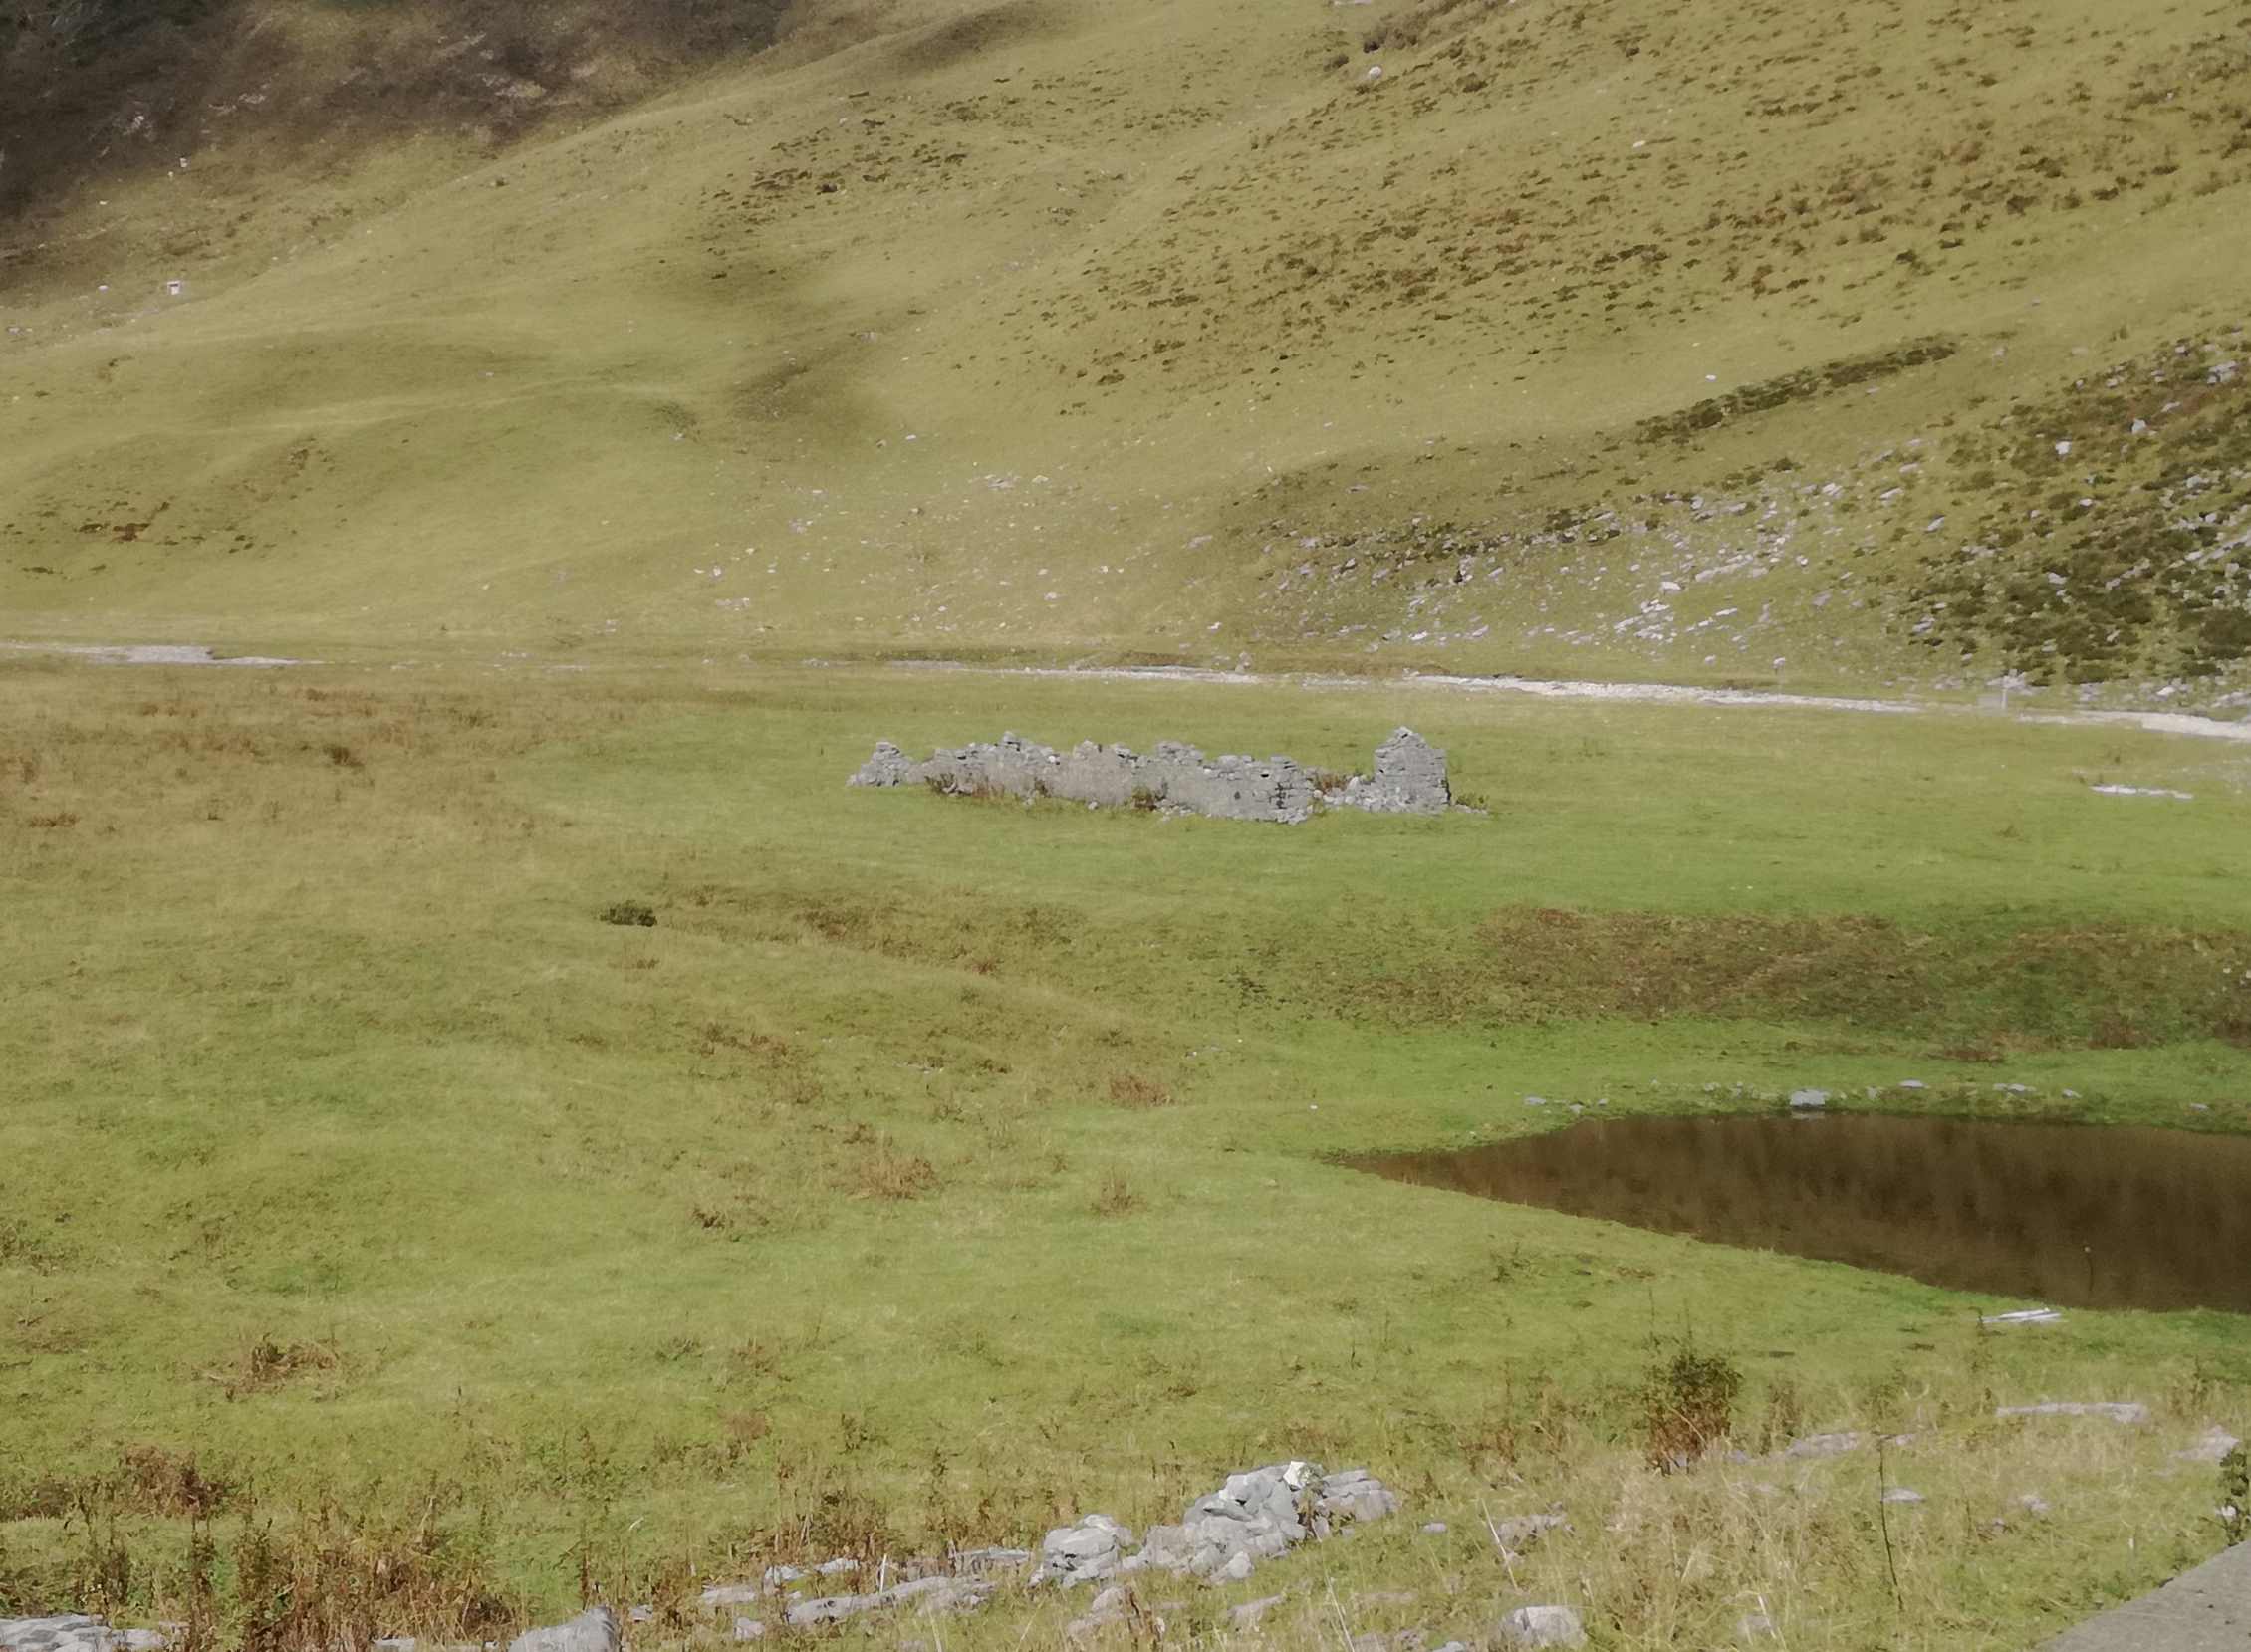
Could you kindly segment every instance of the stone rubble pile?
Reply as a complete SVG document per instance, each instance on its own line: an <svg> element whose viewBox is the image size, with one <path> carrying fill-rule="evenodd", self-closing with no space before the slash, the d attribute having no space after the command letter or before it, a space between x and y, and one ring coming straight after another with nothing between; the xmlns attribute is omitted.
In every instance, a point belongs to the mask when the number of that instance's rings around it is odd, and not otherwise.
<svg viewBox="0 0 2251 1652"><path fill-rule="evenodd" d="M1297 1461L1231 1475L1221 1489L1191 1505L1179 1524L1152 1527L1140 1548L1131 1554L1132 1532L1099 1513L1046 1534L1034 1582L1066 1586L1153 1569L1220 1583L1246 1580L1259 1561L1278 1556L1309 1538L1322 1539L1351 1522L1385 1518L1398 1510L1397 1497L1361 1468L1326 1476L1318 1465Z"/></svg>
<svg viewBox="0 0 2251 1652"><path fill-rule="evenodd" d="M1009 1577L1037 1564L1028 1581L1034 1586L1075 1587L1152 1570L1222 1584L1246 1578L1258 1561L1280 1555L1300 1542L1327 1537L1354 1522L1380 1519L1397 1512L1398 1498L1377 1479L1360 1468L1327 1476L1318 1465L1292 1461L1231 1476L1219 1490L1189 1506L1180 1524L1153 1528L1137 1547L1133 1531L1106 1515L1096 1513L1047 1534L1036 1556L1024 1549L981 1548L884 1567L874 1590L807 1597L792 1593L792 1585L859 1571L857 1562L839 1559L814 1568L771 1566L759 1582L709 1586L700 1597L707 1611L772 1603L790 1629L813 1629L903 1606L930 1613L972 1610L985 1604ZM1099 1592L1078 1626L1081 1634L1120 1618L1130 1608L1122 1588ZM745 1616L733 1620L736 1640L764 1639L770 1631L765 1619ZM582 1652L581 1648L519 1646L511 1652Z"/></svg>
<svg viewBox="0 0 2251 1652"><path fill-rule="evenodd" d="M785 1619L792 1628L808 1628L837 1623L863 1614L912 1604L925 1613L967 1610L983 1605L998 1585L991 1578L961 1578L931 1575L871 1592L813 1598L792 1603L786 1608Z"/></svg>
<svg viewBox="0 0 2251 1652"><path fill-rule="evenodd" d="M531 1630L511 1641L509 1652L620 1652L622 1641L619 1620L608 1606L597 1606L562 1624Z"/></svg>
<svg viewBox="0 0 2251 1652"><path fill-rule="evenodd" d="M1402 727L1376 750L1372 775L1354 775L1340 785L1321 791L1314 773L1284 755L1261 759L1231 755L1209 758L1193 746L1161 741L1152 755L1084 741L1067 754L1006 732L997 744L975 743L956 749L938 749L925 761L915 762L893 743L882 741L847 784L873 788L925 785L950 794L1054 798L1100 808L1138 807L1224 819L1301 825L1321 807L1357 809L1375 813L1435 815L1453 807L1443 751Z"/></svg>
<svg viewBox="0 0 2251 1652"><path fill-rule="evenodd" d="M1038 1549L979 1547L875 1566L872 1589L818 1596L807 1591L870 1570L858 1559L841 1557L813 1566L773 1565L755 1581L712 1585L700 1594L706 1612L765 1605L768 1617L733 1616L730 1637L739 1643L826 1629L869 1614L908 1607L926 1615L974 1610L1008 1585L1057 1588L1102 1584L1066 1632L1073 1641L1128 1619L1161 1635L1166 1616L1182 1609L1177 1601L1160 1601L1153 1610L1137 1601L1126 1581L1138 1572L1224 1585L1248 1578L1258 1564L1306 1542L1347 1534L1355 1523L1390 1518L1400 1507L1398 1496L1364 1468L1327 1473L1317 1464L1295 1460L1230 1475L1219 1489L1189 1505L1178 1523L1153 1527L1137 1544L1132 1530L1104 1514L1092 1514L1046 1534ZM95 1616L0 1619L0 1652L166 1652L181 1628L115 1630ZM529 1630L509 1643L508 1652L623 1652L623 1624L612 1608L598 1605L563 1623ZM1509 1613L1491 1631L1501 1646L1584 1646L1577 1614L1561 1606L1531 1606ZM1571 1523L1559 1510L1488 1523L1497 1540L1516 1552ZM1353 1652L1432 1652L1423 1630L1354 1637ZM1232 1608L1230 1628L1251 1634L1288 1596L1275 1594ZM398 1638L372 1643L380 1652L418 1652L414 1639ZM1366 1604L1412 1605L1412 1594L1364 1596ZM654 1621L651 1607L632 1608L635 1625ZM1456 1641L1433 1652L1467 1652Z"/></svg>
<svg viewBox="0 0 2251 1652"><path fill-rule="evenodd" d="M984 1604L1008 1576L1031 1566L1034 1556L1030 1550L996 1547L959 1550L945 1557L916 1557L896 1565L887 1562L879 1569L875 1589L810 1597L793 1592L792 1586L855 1575L864 1569L859 1560L841 1557L808 1567L782 1565L768 1566L759 1582L716 1585L703 1589L700 1600L706 1610L751 1606L771 1600L789 1628L806 1629L839 1623L868 1613L912 1605L925 1614L973 1609ZM764 1639L770 1631L766 1620L740 1615L733 1619L733 1638L739 1641Z"/></svg>

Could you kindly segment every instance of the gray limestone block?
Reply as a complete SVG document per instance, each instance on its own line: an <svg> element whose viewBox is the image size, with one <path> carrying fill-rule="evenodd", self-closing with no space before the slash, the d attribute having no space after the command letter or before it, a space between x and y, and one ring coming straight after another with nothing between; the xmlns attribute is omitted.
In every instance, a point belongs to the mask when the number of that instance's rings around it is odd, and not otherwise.
<svg viewBox="0 0 2251 1652"><path fill-rule="evenodd" d="M700 1602L707 1609L717 1609L757 1603L763 1595L780 1584L772 1581L776 1568L770 1568L768 1574L769 1584L743 1583L710 1586L702 1590Z"/></svg>
<svg viewBox="0 0 2251 1652"><path fill-rule="evenodd" d="M2147 1406L2139 1402L2042 1402L2035 1404L1996 1407L1996 1418L2069 1416L2074 1417L2099 1417L2124 1425L2146 1424L2150 1416Z"/></svg>
<svg viewBox="0 0 2251 1652"><path fill-rule="evenodd" d="M606 1606L597 1606L562 1624L534 1629L519 1636L510 1644L509 1652L620 1652L622 1637L617 1616Z"/></svg>
<svg viewBox="0 0 2251 1652"><path fill-rule="evenodd" d="M1321 1481L1314 1506L1319 1512L1332 1518L1364 1521L1385 1518L1397 1512L1400 1500L1383 1483L1364 1469L1355 1468L1327 1476Z"/></svg>
<svg viewBox="0 0 2251 1652"><path fill-rule="evenodd" d="M1271 1609L1284 1603L1287 1597L1283 1595L1273 1595L1242 1603L1230 1609L1228 1619L1230 1628L1237 1631L1254 1630Z"/></svg>
<svg viewBox="0 0 2251 1652"><path fill-rule="evenodd" d="M1531 1605L1510 1611L1501 1618L1495 1629L1496 1638L1504 1646L1532 1648L1564 1647L1577 1648L1587 1645L1587 1638L1579 1614L1569 1607L1557 1605Z"/></svg>
<svg viewBox="0 0 2251 1652"><path fill-rule="evenodd" d="M2217 1465L2242 1444L2241 1440L2220 1427L2209 1427L2190 1447L2174 1454L2179 1461Z"/></svg>
<svg viewBox="0 0 2251 1652"><path fill-rule="evenodd" d="M1030 1550L1004 1547L985 1547L957 1551L950 1558L951 1568L958 1575L983 1575L987 1573L1020 1569L1032 1563L1034 1556Z"/></svg>
<svg viewBox="0 0 2251 1652"><path fill-rule="evenodd" d="M99 1618L81 1614L58 1614L32 1618L0 1619L0 1647L10 1652L115 1652L124 1645L124 1636Z"/></svg>
<svg viewBox="0 0 2251 1652"><path fill-rule="evenodd" d="M1041 1542L1041 1562L1034 1579L1066 1585L1108 1577L1118 1570L1134 1538L1130 1530L1105 1515L1097 1514L1084 1517L1072 1526L1050 1530Z"/></svg>
<svg viewBox="0 0 2251 1652"><path fill-rule="evenodd" d="M1499 1546L1510 1553L1522 1554L1550 1531L1570 1529L1568 1517L1559 1512L1541 1512L1507 1518L1494 1524L1493 1534Z"/></svg>

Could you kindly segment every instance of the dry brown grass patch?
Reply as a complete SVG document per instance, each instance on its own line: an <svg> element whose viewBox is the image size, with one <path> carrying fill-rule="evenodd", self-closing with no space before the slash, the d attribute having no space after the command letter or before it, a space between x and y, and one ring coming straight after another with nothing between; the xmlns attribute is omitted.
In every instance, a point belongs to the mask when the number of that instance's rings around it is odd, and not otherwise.
<svg viewBox="0 0 2251 1652"><path fill-rule="evenodd" d="M1144 1201L1122 1173L1114 1171L1106 1175L1092 1203L1092 1209L1097 1216L1110 1217L1126 1215L1141 1208Z"/></svg>
<svg viewBox="0 0 2251 1652"><path fill-rule="evenodd" d="M230 1400L250 1394L268 1391L305 1375L337 1371L343 1363L341 1353L333 1344L315 1341L281 1343L269 1334L262 1334L244 1344L229 1364L202 1372L203 1380L218 1384Z"/></svg>
<svg viewBox="0 0 2251 1652"><path fill-rule="evenodd" d="M856 1196L894 1202L915 1199L935 1190L939 1184L938 1173L927 1158L903 1151L886 1135L876 1137L871 1149L859 1158L852 1169L852 1185Z"/></svg>
<svg viewBox="0 0 2251 1652"><path fill-rule="evenodd" d="M1112 1075L1108 1082L1109 1097L1114 1103L1130 1108L1149 1109L1170 1106L1174 1100L1172 1092L1163 1083L1136 1072L1122 1072Z"/></svg>

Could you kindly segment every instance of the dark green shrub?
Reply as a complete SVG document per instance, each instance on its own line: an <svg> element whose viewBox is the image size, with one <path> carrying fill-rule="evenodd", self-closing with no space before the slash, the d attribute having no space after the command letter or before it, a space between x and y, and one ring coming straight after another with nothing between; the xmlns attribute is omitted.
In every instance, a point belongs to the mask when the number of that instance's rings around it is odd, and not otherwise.
<svg viewBox="0 0 2251 1652"><path fill-rule="evenodd" d="M1652 1366L1645 1384L1647 1459L1652 1467L1667 1473L1690 1466L1731 1431L1733 1405L1744 1381L1741 1371L1724 1356L1703 1354L1685 1344L1669 1358Z"/></svg>

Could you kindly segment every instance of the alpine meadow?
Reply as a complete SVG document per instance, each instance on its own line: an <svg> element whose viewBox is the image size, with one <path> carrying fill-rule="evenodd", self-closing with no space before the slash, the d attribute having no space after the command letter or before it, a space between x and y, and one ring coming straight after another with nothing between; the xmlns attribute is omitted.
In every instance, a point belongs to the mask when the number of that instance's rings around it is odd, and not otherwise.
<svg viewBox="0 0 2251 1652"><path fill-rule="evenodd" d="M2251 1602L2251 0L0 0L0 1648L8 1652L703 1652L734 1643L906 1647L2019 1651L2218 1561L2068 1648L2161 1648L2202 1577Z"/></svg>

